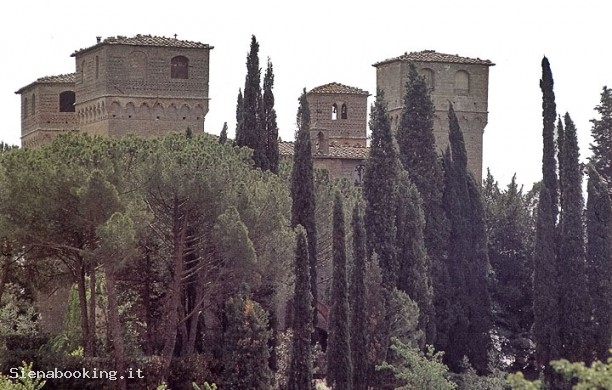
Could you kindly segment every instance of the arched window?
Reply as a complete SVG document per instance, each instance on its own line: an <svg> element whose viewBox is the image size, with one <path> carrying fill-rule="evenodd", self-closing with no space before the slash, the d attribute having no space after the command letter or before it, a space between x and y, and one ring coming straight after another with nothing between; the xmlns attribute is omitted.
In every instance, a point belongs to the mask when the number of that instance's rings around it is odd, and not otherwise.
<svg viewBox="0 0 612 390"><path fill-rule="evenodd" d="M347 108L346 104L343 103L341 107L341 119L347 119Z"/></svg>
<svg viewBox="0 0 612 390"><path fill-rule="evenodd" d="M188 79L188 69L189 61L186 57L182 56L176 56L171 59L171 79Z"/></svg>
<svg viewBox="0 0 612 390"><path fill-rule="evenodd" d="M454 83L455 94L462 95L467 95L469 92L469 74L463 70L456 71Z"/></svg>
<svg viewBox="0 0 612 390"><path fill-rule="evenodd" d="M331 117L332 120L337 120L337 116L338 112L337 104L335 102L332 106Z"/></svg>
<svg viewBox="0 0 612 390"><path fill-rule="evenodd" d="M75 112L75 92L73 91L64 91L60 93L59 98L60 102L59 103L59 111L62 112Z"/></svg>
<svg viewBox="0 0 612 390"><path fill-rule="evenodd" d="M24 98L23 111L23 116L25 119L28 115L28 98L26 97Z"/></svg>
<svg viewBox="0 0 612 390"><path fill-rule="evenodd" d="M35 115L36 111L36 105L35 98L35 94L32 95L31 108L31 114L34 115Z"/></svg>
<svg viewBox="0 0 612 390"><path fill-rule="evenodd" d="M432 69L426 68L422 68L419 73L424 79L426 83L427 87L430 91L434 91L434 73Z"/></svg>

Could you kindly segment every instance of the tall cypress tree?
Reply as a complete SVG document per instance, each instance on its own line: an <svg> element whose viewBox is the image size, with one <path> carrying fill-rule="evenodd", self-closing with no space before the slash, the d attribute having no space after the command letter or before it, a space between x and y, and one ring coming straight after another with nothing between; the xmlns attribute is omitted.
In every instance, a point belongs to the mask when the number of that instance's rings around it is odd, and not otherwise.
<svg viewBox="0 0 612 390"><path fill-rule="evenodd" d="M560 175L563 179L563 193L562 223L560 231L560 249L558 255L558 262L560 297L560 327L561 357L573 361L581 361L589 357L585 350L587 345L585 337L588 326L590 305L586 281L583 211L582 180L576 131L575 125L567 112L564 117L565 125L563 150L563 171Z"/></svg>
<svg viewBox="0 0 612 390"><path fill-rule="evenodd" d="M563 167L564 161L564 151L563 146L565 142L565 132L563 123L561 117L559 116L557 124L557 155L559 171L558 178L558 198L559 210L558 208L559 215L558 220L556 223L558 227L562 226L562 219L563 217L562 213L564 206L564 202L563 191L564 187L563 183L564 179L563 176L565 172Z"/></svg>
<svg viewBox="0 0 612 390"><path fill-rule="evenodd" d="M379 90L371 110L370 121L369 125L372 133L369 158L367 162L363 183L364 196L366 203L365 218L364 218L367 235L367 251L369 259L376 252L382 270L383 284L390 291L397 286L397 280L399 268L396 253L396 230L395 219L397 192L398 172L399 166L386 105L383 99L383 92Z"/></svg>
<svg viewBox="0 0 612 390"><path fill-rule="evenodd" d="M224 122L224 124L219 137L219 141L221 144L225 144L227 141L227 131L228 129L227 122Z"/></svg>
<svg viewBox="0 0 612 390"><path fill-rule="evenodd" d="M491 328L491 311L490 300L487 288L487 271L489 267L486 240L485 213L479 186L467 168L467 155L462 134L452 103L449 108L449 132L450 150L446 154L445 191L444 196L446 212L449 217L450 227L448 270L456 300L453 302L455 315L450 329L447 350L449 365L454 369L459 369L461 361L465 355L479 372L486 372L488 368L488 355L491 344L489 333Z"/></svg>
<svg viewBox="0 0 612 390"><path fill-rule="evenodd" d="M307 233L301 226L297 226L297 240L295 260L295 287L293 303L294 320L293 321L293 330L292 351L288 377L288 390L309 390L313 388L313 375L311 343L311 334L313 330L311 305L312 301L310 276L308 246L306 240Z"/></svg>
<svg viewBox="0 0 612 390"><path fill-rule="evenodd" d="M353 368L353 386L355 390L367 390L368 386L368 363L367 356L368 334L366 326L366 287L365 280L366 266L365 229L363 221L363 216L359 205L356 204L352 214L353 264L349 292L350 306L350 328L351 352Z"/></svg>
<svg viewBox="0 0 612 390"><path fill-rule="evenodd" d="M409 179L406 171L401 168L399 177L396 219L397 233L397 255L399 266L398 288L408 294L419 306L419 317L418 326L425 336L425 340L433 340L435 335L434 311L433 307L429 260L425 246L423 232L425 223L421 203L421 198L416 188Z"/></svg>
<svg viewBox="0 0 612 390"><path fill-rule="evenodd" d="M612 286L610 279L612 272L612 211L608 186L606 182L593 166L589 164L588 196L587 205L587 271L589 291L592 302L592 316L590 337L591 341L590 351L593 360L605 361L612 338Z"/></svg>
<svg viewBox="0 0 612 390"><path fill-rule="evenodd" d="M259 44L253 34L251 41L250 50L247 56L247 73L245 83L243 102L242 121L242 131L244 134L244 144L238 146L246 146L253 149L253 158L256 166L264 170L268 169L269 165L265 148L266 147L265 136L263 126L264 122L263 117L263 101L260 81L261 72L258 55L259 49Z"/></svg>
<svg viewBox="0 0 612 390"><path fill-rule="evenodd" d="M263 93L264 125L265 142L266 142L265 148L267 160L269 165L269 170L274 173L278 173L279 154L278 143L278 135L277 116L274 107L274 96L273 92L274 78L272 62L268 59L266 71L264 76Z"/></svg>
<svg viewBox="0 0 612 390"><path fill-rule="evenodd" d="M317 259L316 255L317 243L317 236L315 212L314 170L311 150L310 129L310 111L305 88L299 99L299 106L297 116L297 123L298 127L294 149L294 162L292 170L291 192L292 200L292 216L291 220L292 226L302 225L307 233L309 255L310 273L313 313L313 325L317 325Z"/></svg>
<svg viewBox="0 0 612 390"><path fill-rule="evenodd" d="M550 194L553 216L556 224L559 203L557 174L557 170L555 156L555 144L554 140L555 122L557 118L556 109L555 97L553 89L554 83L548 59L544 56L541 63L542 69L542 77L540 81L540 86L543 96L542 106L543 124L543 158L542 162L543 176L543 182Z"/></svg>
<svg viewBox="0 0 612 390"><path fill-rule="evenodd" d="M351 390L353 377L350 344L349 317L349 309L347 275L344 210L340 192L336 192L335 196L333 213L332 262L333 266L332 277L331 302L328 331L329 335L327 350L327 366L331 369L327 370L326 382L331 388Z"/></svg>
<svg viewBox="0 0 612 390"><path fill-rule="evenodd" d="M612 179L612 90L604 85L601 95L600 104L594 108L601 118L591 120L592 126L591 132L594 141L590 146L593 155L589 159L594 165L598 172L610 183Z"/></svg>
<svg viewBox="0 0 612 390"><path fill-rule="evenodd" d="M239 90L237 99L236 114L236 120L235 141L237 146L245 146L245 136L243 126L243 119L244 101L241 88Z"/></svg>
<svg viewBox="0 0 612 390"><path fill-rule="evenodd" d="M431 276L436 305L441 313L446 311L447 298L444 296L447 283L445 276L445 266L446 246L448 239L448 223L442 205L443 182L444 178L439 154L436 147L433 129L433 121L435 110L425 79L419 75L414 64L410 64L409 73L401 118L397 133L400 159L421 196L423 211L425 219L424 234L425 246L432 266L428 271ZM426 342L433 344L436 336L435 321L431 317L431 323L426 334ZM442 323L439 328L444 328Z"/></svg>

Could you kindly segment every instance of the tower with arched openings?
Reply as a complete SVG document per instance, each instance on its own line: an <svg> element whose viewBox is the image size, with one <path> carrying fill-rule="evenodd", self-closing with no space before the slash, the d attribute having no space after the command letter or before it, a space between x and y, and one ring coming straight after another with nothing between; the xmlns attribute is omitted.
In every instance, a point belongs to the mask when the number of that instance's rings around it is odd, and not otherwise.
<svg viewBox="0 0 612 390"><path fill-rule="evenodd" d="M98 36L95 45L73 52L76 72L66 75L43 77L16 92L22 96L22 146L27 147L37 146L48 142L57 134L63 131L77 131L108 136L121 136L129 134L152 136L185 131L188 127L194 132L203 132L205 117L209 109L209 54L212 46L198 42L146 35L131 37L120 36L103 39Z"/></svg>
<svg viewBox="0 0 612 390"><path fill-rule="evenodd" d="M409 64L413 63L427 82L436 111L434 119L434 132L438 149L443 152L448 144L448 114L449 102L453 104L460 126L463 131L468 158L468 167L479 181L482 175L483 136L488 120L488 89L489 67L494 65L492 61L439 53L432 50L418 52L412 52L373 64L377 71L377 88L383 91L390 115L393 131L397 130L403 107L403 99L409 75Z"/></svg>

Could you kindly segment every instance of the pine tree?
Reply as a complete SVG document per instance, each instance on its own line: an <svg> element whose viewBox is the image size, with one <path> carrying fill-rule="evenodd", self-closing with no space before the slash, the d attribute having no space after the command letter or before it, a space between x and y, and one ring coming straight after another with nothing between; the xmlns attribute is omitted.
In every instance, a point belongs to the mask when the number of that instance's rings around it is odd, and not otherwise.
<svg viewBox="0 0 612 390"><path fill-rule="evenodd" d="M416 188L409 179L405 170L401 169L399 179L396 219L397 233L397 255L399 266L398 289L403 291L420 306L418 326L425 336L425 340L433 340L435 335L435 329L430 272L429 259L425 248L423 232L425 223L421 203L421 198Z"/></svg>
<svg viewBox="0 0 612 390"><path fill-rule="evenodd" d="M369 125L372 133L369 158L367 162L363 185L364 196L366 203L365 216L364 220L367 234L367 252L370 259L374 253L377 253L383 276L383 286L391 290L397 286L398 266L395 246L396 242L396 231L395 220L398 174L399 165L389 121L386 105L383 99L383 93L379 89L375 102L372 106Z"/></svg>
<svg viewBox="0 0 612 390"><path fill-rule="evenodd" d="M299 106L297 116L297 123L298 127L294 149L294 162L292 172L291 193L292 199L291 220L292 226L302 225L307 231L310 273L313 313L313 325L316 326L317 320L317 313L316 309L317 299L317 259L316 255L317 245L317 237L315 209L314 170L311 150L310 129L310 111L306 97L305 88L299 100Z"/></svg>
<svg viewBox="0 0 612 390"><path fill-rule="evenodd" d="M309 259L308 248L306 240L307 233L302 227L297 226L297 242L295 260L295 289L293 303L293 311L294 315L293 324L293 330L292 351L288 377L288 390L309 390L313 388L313 374L311 344L311 334L313 330L311 305L312 301L309 265Z"/></svg>
<svg viewBox="0 0 612 390"><path fill-rule="evenodd" d="M467 168L467 155L462 133L452 105L449 108L449 135L450 147L445 154L445 190L444 197L446 212L449 217L450 227L448 270L455 297L453 304L455 313L446 351L449 364L453 369L458 369L463 356L467 356L474 367L481 373L486 372L488 368L488 354L491 344L489 333L491 328L491 308L487 285L488 257L487 253L485 213L479 186Z"/></svg>
<svg viewBox="0 0 612 390"><path fill-rule="evenodd" d="M550 194L553 216L556 223L559 204L558 187L555 154L555 145L554 140L555 122L557 118L556 109L555 97L553 89L554 83L548 59L545 56L542 60L542 77L540 81L540 86L543 96L542 108L543 116L543 162L542 166L543 172L543 182Z"/></svg>
<svg viewBox="0 0 612 390"><path fill-rule="evenodd" d="M259 44L253 34L251 41L250 50L247 56L247 73L245 83L243 102L242 122L241 124L244 135L244 145L238 146L246 146L253 149L253 158L255 165L263 170L268 169L269 165L265 148L266 148L265 135L263 127L264 123L263 116L263 101L260 81L261 72L258 55L259 49Z"/></svg>
<svg viewBox="0 0 612 390"><path fill-rule="evenodd" d="M278 173L279 154L278 145L278 128L276 119L277 117L274 107L274 96L273 92L274 78L272 62L268 59L266 71L264 76L263 93L264 123L264 130L266 145L265 149L270 171L274 173Z"/></svg>
<svg viewBox="0 0 612 390"><path fill-rule="evenodd" d="M332 239L333 265L331 297L331 305L329 317L327 356L327 370L326 382L331 388L351 390L353 377L352 368L350 344L349 317L349 306L348 295L345 233L343 203L340 192L336 192L334 203L333 218L333 235Z"/></svg>
<svg viewBox="0 0 612 390"><path fill-rule="evenodd" d="M227 122L224 122L224 124L219 137L219 141L221 144L225 144L227 141L227 131L228 129Z"/></svg>
<svg viewBox="0 0 612 390"><path fill-rule="evenodd" d="M366 263L365 232L363 221L363 216L359 205L356 204L352 214L353 263L351 278L351 282L349 287L350 311L350 329L351 351L353 367L353 385L355 390L367 390L368 380L368 362L367 358L368 350L368 334L366 321L367 317L366 308L366 287L365 283Z"/></svg>
<svg viewBox="0 0 612 390"><path fill-rule="evenodd" d="M269 333L267 329L267 314L261 306L243 293L230 299L226 302L224 312L226 324L223 337L223 378L224 388L261 389L270 389L272 373L268 365L269 351L268 347Z"/></svg>
<svg viewBox="0 0 612 390"><path fill-rule="evenodd" d="M534 337L536 346L535 357L537 369L542 372L547 383L551 383L554 379L553 372L549 365L550 361L557 359L559 355L559 293L557 264L556 260L555 229L554 215L548 189L543 184L540 189L537 214L534 262Z"/></svg>
<svg viewBox="0 0 612 390"><path fill-rule="evenodd" d="M594 142L589 146L593 154L589 159L594 165L598 172L610 183L612 179L612 90L604 85L601 95L600 103L595 109L601 118L591 120L592 126L591 132Z"/></svg>
<svg viewBox="0 0 612 390"><path fill-rule="evenodd" d="M585 255L583 213L582 178L579 157L576 129L571 117L566 113L564 118L565 124L563 151L563 171L560 175L563 179L563 195L562 222L559 241L561 246L558 255L558 262L560 297L560 313L559 317L560 327L561 357L573 361L581 361L589 356L586 352L587 345L585 337L588 326L590 305L586 282Z"/></svg>
<svg viewBox="0 0 612 390"><path fill-rule="evenodd" d="M243 121L244 101L241 88L239 92L237 99L236 114L236 122L235 139L236 145L241 147L245 145L245 137L244 130Z"/></svg>
<svg viewBox="0 0 612 390"><path fill-rule="evenodd" d="M610 279L612 272L612 211L608 186L603 178L591 164L589 170L587 212L587 273L590 296L592 300L591 343L590 351L594 360L605 361L612 338L612 286Z"/></svg>

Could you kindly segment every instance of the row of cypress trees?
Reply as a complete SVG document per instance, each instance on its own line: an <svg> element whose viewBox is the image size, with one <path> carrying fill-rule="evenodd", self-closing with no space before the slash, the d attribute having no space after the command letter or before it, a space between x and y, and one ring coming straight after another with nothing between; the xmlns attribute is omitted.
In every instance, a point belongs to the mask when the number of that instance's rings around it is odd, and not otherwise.
<svg viewBox="0 0 612 390"><path fill-rule="evenodd" d="M610 92L605 86L602 95L602 104L595 109L602 115L601 120L592 120L595 144L591 146L594 154L588 167L588 196L586 210L586 243L585 238L584 200L582 192L582 167L579 160L579 152L576 126L567 112L562 119L557 117L554 91L554 83L548 59L544 57L542 61L542 77L540 84L543 95L543 177L539 197L534 265L534 336L536 343L536 363L549 387L561 389L570 388L571 384L556 376L548 364L552 360L563 358L572 361L584 361L605 360L612 336L612 286L609 279L612 272L611 229L611 210L607 180L598 171L605 173L610 165L610 153L612 130L610 124ZM555 121L557 131L555 144Z"/></svg>

